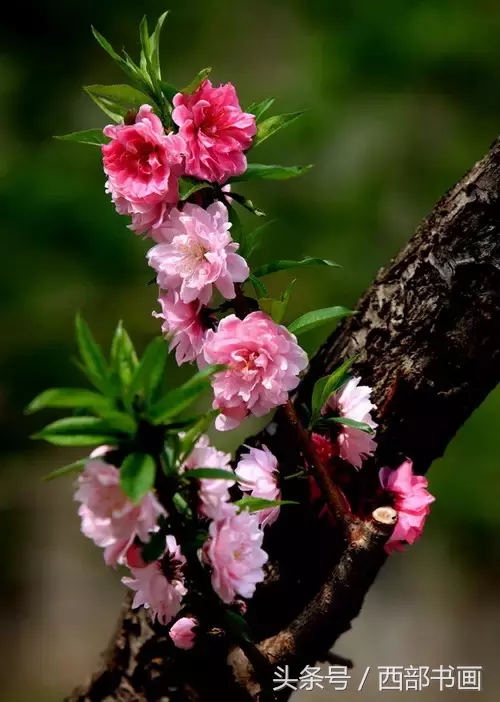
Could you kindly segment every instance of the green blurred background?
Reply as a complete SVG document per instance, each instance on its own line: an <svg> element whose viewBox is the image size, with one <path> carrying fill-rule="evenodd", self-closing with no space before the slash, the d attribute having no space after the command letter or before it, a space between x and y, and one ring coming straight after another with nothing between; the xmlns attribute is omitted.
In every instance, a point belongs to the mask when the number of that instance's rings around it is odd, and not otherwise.
<svg viewBox="0 0 500 702"><path fill-rule="evenodd" d="M75 454L31 443L27 438L43 419L23 417L23 406L45 387L79 383L74 365L73 316L80 309L103 344L108 344L116 321L121 317L140 349L160 328L150 312L155 308L155 289L146 285L151 276L143 257L149 245L126 229L127 220L116 215L106 195L98 148L54 141L51 136L106 124L106 119L81 90L83 84L124 82L124 76L91 37L91 23L117 47L124 45L134 57L138 50L138 22L145 11L152 22L166 8L165 0L136 3L129 0L77 3L48 0L11 6L0 27L0 212L3 272L0 278L1 366L0 403L1 476L0 521L2 540L0 693L5 700L57 699L91 669L112 628L121 594L118 575L103 569L99 555L80 535L69 483L41 485L40 475L72 459ZM308 108L307 116L260 147L249 160L290 164L315 163L314 171L294 182L249 184L244 191L276 221L254 263L281 256L321 255L342 263L343 269L301 271L290 309L290 319L310 309L334 304L352 305L380 267L395 254L433 204L488 148L500 123L500 6L492 0L393 0L337 2L333 0L277 0L181 2L170 0L171 15L164 28L162 56L165 76L173 85L186 85L203 66L212 65L214 82L234 82L243 106L274 94L278 112ZM388 568L351 643L351 654L371 665L398 663L388 653L408 652L401 664L426 664L425 652L439 664L492 664L490 645L500 622L498 603L500 515L496 425L500 419L500 394L495 392L468 422L430 474L431 489L437 498L424 541ZM386 653L370 654L370 639L380 619L385 627L391 616ZM500 673L491 669L482 699L496 699ZM291 278L281 273L268 286L276 295ZM321 340L319 336L308 339L310 349Z"/></svg>

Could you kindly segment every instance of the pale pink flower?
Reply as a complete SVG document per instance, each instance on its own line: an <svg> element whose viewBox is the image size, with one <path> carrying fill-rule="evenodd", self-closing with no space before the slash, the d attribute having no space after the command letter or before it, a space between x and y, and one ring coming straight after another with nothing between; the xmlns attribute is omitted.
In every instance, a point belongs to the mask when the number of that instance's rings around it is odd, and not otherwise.
<svg viewBox="0 0 500 702"><path fill-rule="evenodd" d="M180 649L189 650L193 648L195 641L195 635L196 637L195 629L198 625L198 621L195 619L187 617L182 617L173 624L169 632L169 634L175 646Z"/></svg>
<svg viewBox="0 0 500 702"><path fill-rule="evenodd" d="M104 134L112 140L102 147L104 171L108 177L106 188L111 194L119 212L151 218L150 208L161 203L171 207L178 201L178 179L183 173L185 145L184 140L176 134L165 134L161 121L153 112L149 105L143 105L138 113L134 124L109 125L104 128Z"/></svg>
<svg viewBox="0 0 500 702"><path fill-rule="evenodd" d="M395 470L385 467L379 471L380 483L385 490L393 495L394 501L393 505L398 514L398 520L391 536L385 546L387 553L391 554L395 551L404 551L404 543L413 544L422 534L426 518L430 512L430 504L436 499L427 491L428 481L424 476L414 475L412 467L412 461L408 459Z"/></svg>
<svg viewBox="0 0 500 702"><path fill-rule="evenodd" d="M225 298L231 299L235 297L234 283L244 282L248 278L249 272L248 265L242 257L235 253L240 246L232 240L229 231L231 224L228 219L227 209L222 202L214 202L206 210L195 204L186 204L182 210L173 209L167 223L160 229L162 241L150 250L147 255L149 263L158 273L157 280L161 288L178 290L180 299L187 303L198 300L205 304L209 303L214 285Z"/></svg>
<svg viewBox="0 0 500 702"><path fill-rule="evenodd" d="M199 480L200 513L210 519L219 520L235 512L235 508L230 503L229 488L235 484L236 476L235 480L213 479L204 478ZM198 468L217 468L233 473L230 463L231 455L218 450L210 444L208 436L202 434L182 467L181 472Z"/></svg>
<svg viewBox="0 0 500 702"><path fill-rule="evenodd" d="M230 177L242 174L246 170L247 164L244 152L249 149L256 132L256 122L253 114L243 112L239 104L234 86L230 83L214 88L209 80L205 80L192 95L179 93L173 97L174 109L172 115L173 121L180 127L179 133L185 140L187 152L186 161L186 173L199 179L222 184Z"/></svg>
<svg viewBox="0 0 500 702"><path fill-rule="evenodd" d="M257 416L263 416L273 408L285 403L288 398L288 393L298 385L298 375L307 365L307 354L297 343L296 337L283 326L277 324L265 312L251 312L243 321L233 314L221 320L217 331L208 330L203 350L205 363L228 365L228 370L216 374L212 382L215 398L213 406L222 410L216 421L216 429L227 430L236 427L250 413Z"/></svg>
<svg viewBox="0 0 500 702"><path fill-rule="evenodd" d="M201 304L197 302L184 303L175 290L167 293L161 292L158 300L162 309L161 313L153 312L153 316L165 320L161 328L163 333L170 338L169 351L176 349L176 361L180 365L185 362L194 361L201 353L206 333L200 317Z"/></svg>
<svg viewBox="0 0 500 702"><path fill-rule="evenodd" d="M139 568L130 568L133 578L127 577L122 578L122 583L135 591L132 607L137 608L141 606L151 610L152 619L157 618L161 624L166 625L179 613L183 597L187 592L184 582L182 569L186 561L185 557L182 555L174 537L170 535L166 537L166 552L161 559Z"/></svg>
<svg viewBox="0 0 500 702"><path fill-rule="evenodd" d="M370 412L377 407L369 400L372 390L367 386L359 386L360 378L352 378L338 392L331 396L323 409L323 413L330 409L334 411L337 415L343 417L367 424L370 428L375 429L378 425L373 421ZM350 463L357 468L361 468L363 461L374 454L377 444L372 435L357 428L339 425L340 432L338 437L339 455L342 459Z"/></svg>
<svg viewBox="0 0 500 702"><path fill-rule="evenodd" d="M145 495L138 504L133 503L120 488L119 469L98 458L109 447L101 447L94 451L77 481L77 490L73 498L81 503L78 512L82 520L81 527L83 533L97 545L105 549L104 554L107 565L115 565L123 562L126 552L136 537L144 543L149 541L151 533L157 529L157 519L166 512L151 492Z"/></svg>
<svg viewBox="0 0 500 702"><path fill-rule="evenodd" d="M277 483L278 471L278 460L264 444L261 449L252 448L246 453L242 454L235 471L238 478L244 482L240 482L240 489L245 492L249 492L252 497L275 501L280 499L280 490ZM279 516L280 506L275 506L255 513L262 527L272 525Z"/></svg>
<svg viewBox="0 0 500 702"><path fill-rule="evenodd" d="M254 593L256 585L264 579L263 565L267 562L268 556L262 548L263 533L259 526L258 519L246 511L238 514L234 514L221 521L213 521L209 528L209 541L206 548L205 554L212 567L212 587L222 600L226 603L231 603L237 595L250 599Z"/></svg>

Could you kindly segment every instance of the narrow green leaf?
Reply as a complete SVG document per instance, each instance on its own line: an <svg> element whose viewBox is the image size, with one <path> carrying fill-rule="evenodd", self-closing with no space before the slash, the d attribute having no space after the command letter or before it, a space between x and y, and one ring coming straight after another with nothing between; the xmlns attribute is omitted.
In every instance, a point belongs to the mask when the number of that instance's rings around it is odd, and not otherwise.
<svg viewBox="0 0 500 702"><path fill-rule="evenodd" d="M151 60L153 68L159 80L161 79L160 52L160 38L164 22L169 13L168 9L159 17L154 31L151 37Z"/></svg>
<svg viewBox="0 0 500 702"><path fill-rule="evenodd" d="M105 420L111 432L127 434L133 436L137 430L137 422L132 416L124 412L112 411L104 411L100 413L101 417Z"/></svg>
<svg viewBox="0 0 500 702"><path fill-rule="evenodd" d="M249 113L254 114L256 119L256 123L260 122L263 115L272 105L276 99L274 97L270 97L258 103L252 103L245 111Z"/></svg>
<svg viewBox="0 0 500 702"><path fill-rule="evenodd" d="M240 244L240 248L244 250L245 246L245 236L242 227L240 218L238 213L236 209L230 203L226 201L226 205L228 210L229 218L231 225L231 234L232 240Z"/></svg>
<svg viewBox="0 0 500 702"><path fill-rule="evenodd" d="M353 311L340 306L325 308L311 311L298 318L288 326L288 330L295 335L304 333L324 324L342 319L353 314Z"/></svg>
<svg viewBox="0 0 500 702"><path fill-rule="evenodd" d="M365 433L371 434L371 435L375 434L375 430L367 424L363 422L359 422L355 420L345 417L322 417L318 423L325 425L331 423L339 424L348 427L357 429Z"/></svg>
<svg viewBox="0 0 500 702"><path fill-rule="evenodd" d="M249 625L245 619L238 613L228 609L223 612L226 623L226 627L227 629L237 641L242 640L251 643L254 639L252 632Z"/></svg>
<svg viewBox="0 0 500 702"><path fill-rule="evenodd" d="M99 383L98 387L102 392L106 392L108 385L108 369L106 361L100 348L95 341L88 326L79 313L76 317L76 331L77 341L81 356L85 367Z"/></svg>
<svg viewBox="0 0 500 702"><path fill-rule="evenodd" d="M268 299L268 292L265 286L254 274L250 274L248 279L252 284L254 288L256 295L258 299Z"/></svg>
<svg viewBox="0 0 500 702"><path fill-rule="evenodd" d="M109 138L104 135L101 129L90 129L63 135L53 137L58 140L69 141L82 144L99 145L105 144L109 142Z"/></svg>
<svg viewBox="0 0 500 702"><path fill-rule="evenodd" d="M178 89L167 82L161 80L160 87L162 92L164 96L170 104L172 102L173 98L176 94L180 92Z"/></svg>
<svg viewBox="0 0 500 702"><path fill-rule="evenodd" d="M232 177L228 182L233 183L259 179L270 180L287 180L291 178L297 177L311 170L312 165L302 166L287 166L263 164L248 164L247 169L240 175Z"/></svg>
<svg viewBox="0 0 500 702"><path fill-rule="evenodd" d="M46 408L84 408L93 410L106 409L110 409L110 400L101 394L88 390L76 388L55 388L46 390L36 397L28 406L25 411L26 414L30 414Z"/></svg>
<svg viewBox="0 0 500 702"><path fill-rule="evenodd" d="M291 295L292 289L297 279L293 279L282 294L279 300L271 298L264 298L259 300L259 305L262 310L271 316L272 319L278 324L280 324L285 314Z"/></svg>
<svg viewBox="0 0 500 702"><path fill-rule="evenodd" d="M257 133L253 143L254 148L278 131L291 124L304 114L304 111L299 111L297 112L289 113L270 117L262 122L258 126Z"/></svg>
<svg viewBox="0 0 500 702"><path fill-rule="evenodd" d="M189 380L181 386L170 391L158 402L151 408L150 414L155 424L159 424L164 422L179 414L190 405L209 387L211 378L215 373L223 371L227 367L220 365L208 366L197 373Z"/></svg>
<svg viewBox="0 0 500 702"><path fill-rule="evenodd" d="M197 480L204 479L218 479L231 481L235 482L238 478L234 472L216 468L200 467L185 472L181 474L181 478L193 479Z"/></svg>
<svg viewBox="0 0 500 702"><path fill-rule="evenodd" d="M196 443L200 437L212 423L220 413L220 409L212 409L199 418L194 418L194 423L187 429L181 439L181 451L180 462L183 463L191 453ZM167 431L169 431L172 425L168 425Z"/></svg>
<svg viewBox="0 0 500 702"><path fill-rule="evenodd" d="M238 193L231 192L230 197L243 207L254 214L259 217L265 217L266 213L255 206L253 202L242 195Z"/></svg>
<svg viewBox="0 0 500 702"><path fill-rule="evenodd" d="M211 66L201 70L197 75L181 92L184 94L190 94L194 93L197 89L208 76L212 70Z"/></svg>
<svg viewBox="0 0 500 702"><path fill-rule="evenodd" d="M89 459L85 458L59 468L50 473L43 478L43 482L48 482L53 480L59 477L63 477L69 475L80 472L84 469L85 465Z"/></svg>
<svg viewBox="0 0 500 702"><path fill-rule="evenodd" d="M250 512L255 512L283 505L294 504L296 505L300 503L295 501L283 500L269 500L253 497L246 497L239 500L234 503L241 511L246 510Z"/></svg>
<svg viewBox="0 0 500 702"><path fill-rule="evenodd" d="M142 356L129 388L129 395L132 400L136 394L142 393L147 403L151 401L153 395L159 386L164 376L168 353L168 345L162 337L157 337L150 342Z"/></svg>
<svg viewBox="0 0 500 702"><path fill-rule="evenodd" d="M91 446L115 442L122 437L111 429L107 421L99 418L87 416L77 416L60 419L48 425L34 436L33 438L45 440L50 443L61 446Z"/></svg>
<svg viewBox="0 0 500 702"><path fill-rule="evenodd" d="M100 45L127 74L133 79L137 79L137 72L138 70L133 63L131 65L115 51L109 42L92 26L92 32L95 38Z"/></svg>
<svg viewBox="0 0 500 702"><path fill-rule="evenodd" d="M114 121L117 123L121 123L124 119L128 112L128 110L113 102L104 98L97 97L97 96L87 92L88 95L99 108Z"/></svg>
<svg viewBox="0 0 500 702"><path fill-rule="evenodd" d="M120 486L127 496L134 502L139 502L146 493L153 489L155 480L156 470L155 462L152 456L142 453L137 452L129 455L125 458L120 469Z"/></svg>
<svg viewBox="0 0 500 702"><path fill-rule="evenodd" d="M133 344L121 320L116 328L111 347L110 358L110 364L112 372L118 380L122 390L128 388L134 375L139 363Z"/></svg>
<svg viewBox="0 0 500 702"><path fill-rule="evenodd" d="M132 109L138 109L145 104L151 104L151 97L140 91L126 84L118 84L116 85L93 85L85 86L84 89L91 97L95 97L106 100L111 104L120 108L126 112Z"/></svg>
<svg viewBox="0 0 500 702"><path fill-rule="evenodd" d="M349 369L359 356L355 355L344 363L330 375L319 379L314 385L311 403L311 426L315 425L321 414L321 411L331 395L338 391L349 379Z"/></svg>
<svg viewBox="0 0 500 702"><path fill-rule="evenodd" d="M306 257L301 260L277 260L259 267L253 272L255 276L260 277L279 271L287 270L300 267L316 265L332 267L341 267L334 262L329 260L309 257Z"/></svg>
<svg viewBox="0 0 500 702"><path fill-rule="evenodd" d="M184 176L179 179L179 199L183 201L187 200L190 196L199 190L209 188L213 188L213 184L206 182L197 180L190 177Z"/></svg>

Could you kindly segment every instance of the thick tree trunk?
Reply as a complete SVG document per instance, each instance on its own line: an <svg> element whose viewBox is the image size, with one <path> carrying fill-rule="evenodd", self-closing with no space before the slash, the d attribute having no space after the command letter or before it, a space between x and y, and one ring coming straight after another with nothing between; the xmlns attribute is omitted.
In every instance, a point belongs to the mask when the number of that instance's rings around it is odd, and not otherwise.
<svg viewBox="0 0 500 702"><path fill-rule="evenodd" d="M411 240L387 268L382 270L358 304L358 314L345 322L316 355L294 401L298 412L309 398L315 380L333 370L343 359L359 353L353 371L374 388L374 401L378 404L379 446L376 460L365 465L359 474L358 495L370 495L376 485L378 468L385 464L396 466L405 455L413 459L416 472L425 472L435 458L440 457L457 430L500 380L500 144L494 143L488 154L438 203ZM199 655L173 651L163 627L152 627L143 611L131 612L127 597L115 636L103 658L102 668L85 687L76 690L69 700L227 700L273 699L269 675L275 666L288 664L295 677L303 666L322 659L359 612L365 595L384 562L384 525L375 523L356 534L356 523L348 540L309 506L307 481L286 481L283 496L299 499L302 505L283 511L279 521L267 532L265 546L271 556L266 579L249 605L247 616L260 644L227 652L224 643L201 648ZM302 462L298 443L282 409L270 425L255 441L267 444L278 457L283 474L295 472Z"/></svg>

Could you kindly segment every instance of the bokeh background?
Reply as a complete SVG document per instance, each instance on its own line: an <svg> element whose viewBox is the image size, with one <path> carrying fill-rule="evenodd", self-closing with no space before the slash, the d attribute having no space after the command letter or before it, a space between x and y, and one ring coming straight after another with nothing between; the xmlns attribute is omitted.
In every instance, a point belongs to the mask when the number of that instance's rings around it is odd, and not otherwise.
<svg viewBox="0 0 500 702"><path fill-rule="evenodd" d="M90 36L92 23L114 44L137 54L137 26L144 11L153 21L165 8L166 0L69 2L49 0L11 4L0 26L0 219L2 247L0 286L0 517L1 551L0 606L0 698L5 702L58 700L89 673L112 632L123 590L117 574L103 567L100 553L80 535L70 480L43 485L42 475L76 457L74 452L42 446L27 439L44 418L23 416L23 407L43 388L80 382L74 364L73 318L80 309L105 346L118 319L123 318L139 349L160 329L150 313L157 306L144 256L148 244L130 233L105 196L98 148L54 141L51 136L105 124L106 119L80 89L83 84L124 82L124 76ZM378 0L273 0L184 2L168 0L172 13L164 29L162 58L166 78L175 85L186 85L202 66L212 65L215 82L233 81L244 106L274 94L278 112L309 108L305 118L263 145L251 158L258 162L315 163L314 171L297 181L248 185L245 192L276 220L255 263L281 256L329 256L343 265L342 270L301 272L290 307L290 319L314 307L354 303L381 265L395 254L436 200L486 151L500 124L500 6L493 0ZM428 690L417 694L429 702L437 698L497 700L500 683L498 664L500 525L498 451L500 394L497 390L473 416L430 472L431 491L438 497L423 540L405 555L394 557L371 593L355 631L344 638L338 651L356 658L351 691L341 693L345 699L373 699L376 675L361 694L355 691L366 665L483 665L482 693ZM268 285L277 294L292 277L281 273ZM296 699L329 699L333 692L302 692ZM307 340L311 348L321 340L320 334ZM422 442L426 433L426 418L422 415Z"/></svg>

